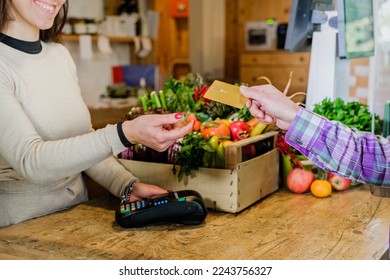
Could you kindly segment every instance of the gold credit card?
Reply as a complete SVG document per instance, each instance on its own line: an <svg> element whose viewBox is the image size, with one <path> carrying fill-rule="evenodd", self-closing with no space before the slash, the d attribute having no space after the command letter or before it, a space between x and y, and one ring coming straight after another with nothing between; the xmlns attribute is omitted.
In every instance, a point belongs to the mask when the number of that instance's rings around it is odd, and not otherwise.
<svg viewBox="0 0 390 280"><path fill-rule="evenodd" d="M208 89L204 96L206 98L212 100L235 107L241 109L245 104L248 98L242 95L239 90L239 86L238 86L215 80L212 84Z"/></svg>

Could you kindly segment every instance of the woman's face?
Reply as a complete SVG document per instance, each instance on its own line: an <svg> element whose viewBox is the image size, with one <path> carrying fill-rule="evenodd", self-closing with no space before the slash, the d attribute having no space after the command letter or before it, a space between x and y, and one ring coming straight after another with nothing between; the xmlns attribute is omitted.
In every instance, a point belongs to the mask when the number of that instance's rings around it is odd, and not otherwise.
<svg viewBox="0 0 390 280"><path fill-rule="evenodd" d="M39 31L49 29L52 27L55 18L62 6L67 0L10 0L10 14L14 20L9 21L6 29L4 33L15 38L25 40L37 40L39 37Z"/></svg>

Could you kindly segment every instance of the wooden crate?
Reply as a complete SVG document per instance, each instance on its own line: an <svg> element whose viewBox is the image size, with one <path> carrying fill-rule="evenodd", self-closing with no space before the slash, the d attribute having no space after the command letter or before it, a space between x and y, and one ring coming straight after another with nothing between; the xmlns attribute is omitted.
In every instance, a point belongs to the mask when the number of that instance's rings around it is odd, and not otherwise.
<svg viewBox="0 0 390 280"><path fill-rule="evenodd" d="M172 174L172 164L165 164L119 159L122 164L136 176L144 182L158 185L167 189L174 190L178 190L189 189L198 191L203 197L208 208L218 211L236 213L244 209L268 195L274 192L278 189L279 165L279 152L275 145L277 132L269 132L262 135L234 143L228 147L226 163L232 168L221 169L209 168L201 168L192 172L191 176L184 176L183 180L179 183L177 175ZM246 161L241 161L242 155L242 147L248 144L260 141L272 141L273 148L266 153Z"/></svg>
<svg viewBox="0 0 390 280"><path fill-rule="evenodd" d="M385 197L390 197L390 188L385 186L382 186L370 185L370 190L372 194L372 195L376 196Z"/></svg>

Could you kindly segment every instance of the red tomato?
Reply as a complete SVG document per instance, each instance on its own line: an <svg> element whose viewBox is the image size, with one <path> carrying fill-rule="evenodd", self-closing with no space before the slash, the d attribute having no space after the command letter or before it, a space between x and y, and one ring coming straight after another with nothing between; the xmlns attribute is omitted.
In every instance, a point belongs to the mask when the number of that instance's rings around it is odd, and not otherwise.
<svg viewBox="0 0 390 280"><path fill-rule="evenodd" d="M210 137L215 135L220 137L221 136L230 137L230 131L229 126L228 126L223 122L219 120L213 120L215 121L210 121L205 123L201 125L200 132L204 139L208 140Z"/></svg>

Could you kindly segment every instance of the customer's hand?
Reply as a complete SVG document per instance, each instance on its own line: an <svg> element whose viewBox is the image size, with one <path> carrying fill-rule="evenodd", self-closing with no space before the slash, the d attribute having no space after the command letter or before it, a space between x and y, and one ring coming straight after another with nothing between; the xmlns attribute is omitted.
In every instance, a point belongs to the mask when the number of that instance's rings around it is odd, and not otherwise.
<svg viewBox="0 0 390 280"><path fill-rule="evenodd" d="M287 130L290 126L296 115L298 110L298 106L281 92L272 85L262 85L260 86L253 86L251 87L241 86L240 91L244 96L249 98L246 105L250 110L251 114L260 121L266 123L275 123L280 129Z"/></svg>
<svg viewBox="0 0 390 280"><path fill-rule="evenodd" d="M180 121L183 114L179 113L174 114L161 114L142 115L130 121L126 121L122 124L122 128L127 139L133 144L140 143L157 151L164 151L172 145L179 139L183 137L192 129L193 121L183 126Z"/></svg>

